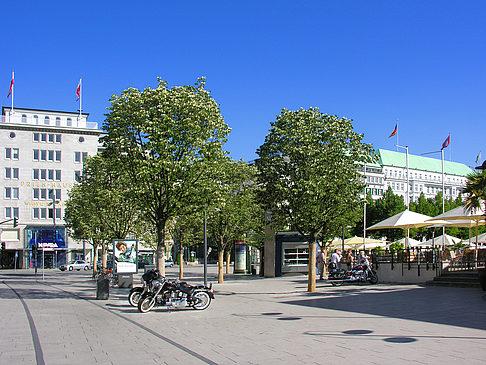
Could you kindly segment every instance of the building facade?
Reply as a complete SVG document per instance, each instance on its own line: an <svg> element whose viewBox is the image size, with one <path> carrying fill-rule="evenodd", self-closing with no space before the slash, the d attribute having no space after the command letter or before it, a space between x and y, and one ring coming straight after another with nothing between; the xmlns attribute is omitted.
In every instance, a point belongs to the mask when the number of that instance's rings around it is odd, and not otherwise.
<svg viewBox="0 0 486 365"><path fill-rule="evenodd" d="M405 153L379 149L377 152L377 163L366 165L366 175L363 177L366 182L366 193L372 195L373 199L377 199L381 197L385 191L391 188L394 194L404 197L404 202L407 203L407 162ZM417 201L422 192L426 198L432 198L442 191L442 161L439 159L408 154L409 189L408 193L411 202ZM466 185L467 175L473 171L465 164L449 161L444 161L444 181L445 199L456 199L462 192ZM363 174L364 167L361 167L360 172Z"/></svg>
<svg viewBox="0 0 486 365"><path fill-rule="evenodd" d="M2 188L0 203L1 235L1 241L5 243L6 252L3 253L2 267L32 268L36 264L32 254L32 245L36 242L43 250L45 268L56 267L66 262L83 257L84 243L73 240L67 235L63 218L65 202L68 197L68 192L82 172L83 163L87 156L95 155L99 149L99 138L101 133L96 122L87 122L88 113L79 114L67 112L35 109L14 109L3 107L0 122L0 141L1 149L0 165ZM18 226L14 228L11 220L18 217Z"/></svg>

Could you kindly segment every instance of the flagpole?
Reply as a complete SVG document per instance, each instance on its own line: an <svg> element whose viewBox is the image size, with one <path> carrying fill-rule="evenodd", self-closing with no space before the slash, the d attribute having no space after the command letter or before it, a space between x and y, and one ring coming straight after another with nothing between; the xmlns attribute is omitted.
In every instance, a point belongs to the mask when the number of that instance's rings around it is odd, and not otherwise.
<svg viewBox="0 0 486 365"><path fill-rule="evenodd" d="M442 174L442 212L444 215L445 211L445 188L444 169L444 148L442 148L441 151ZM443 244L442 249L444 249L445 245L445 226L441 227L443 228L442 242Z"/></svg>
<svg viewBox="0 0 486 365"><path fill-rule="evenodd" d="M14 110L14 91L15 83L16 82L12 83L12 93L11 98L12 96L11 101L11 116L13 116ZM14 80L14 72L12 69L12 80Z"/></svg>
<svg viewBox="0 0 486 365"><path fill-rule="evenodd" d="M80 78L80 95L79 99L80 97L79 104L80 102L79 107L79 119L81 122L82 106L82 78ZM79 122L78 125L79 127Z"/></svg>
<svg viewBox="0 0 486 365"><path fill-rule="evenodd" d="M397 130L396 137L396 143L397 153L398 151L399 142L398 133L398 120L397 118L396 126Z"/></svg>

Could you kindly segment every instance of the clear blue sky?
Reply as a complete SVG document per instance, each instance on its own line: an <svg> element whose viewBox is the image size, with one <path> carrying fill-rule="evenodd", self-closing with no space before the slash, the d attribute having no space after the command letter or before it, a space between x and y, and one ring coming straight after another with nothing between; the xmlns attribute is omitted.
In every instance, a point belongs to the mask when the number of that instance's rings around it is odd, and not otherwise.
<svg viewBox="0 0 486 365"><path fill-rule="evenodd" d="M7 96L12 69L15 70L15 107L76 111L75 91L79 77L83 77L83 111L90 113L89 121L103 122L110 96L130 87L155 87L158 75L168 81L170 86L193 83L198 76L206 76L208 88L221 107L223 116L232 129L226 148L235 159L253 160L280 108L294 109L316 106L323 112L353 119L355 128L376 148L395 149L395 137L387 138L399 119L399 144L408 145L412 154L437 150L450 132L452 142L445 157L472 166L480 149L486 159L486 5L485 1L372 1L263 1L85 1L11 1L2 3L2 56L0 60L0 78L2 105L10 106Z"/></svg>

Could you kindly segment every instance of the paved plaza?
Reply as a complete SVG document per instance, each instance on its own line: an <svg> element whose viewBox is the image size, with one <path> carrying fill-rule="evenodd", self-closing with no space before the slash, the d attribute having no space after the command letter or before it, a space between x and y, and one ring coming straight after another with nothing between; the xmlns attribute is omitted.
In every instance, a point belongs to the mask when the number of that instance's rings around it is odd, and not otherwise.
<svg viewBox="0 0 486 365"><path fill-rule="evenodd" d="M316 294L306 293L306 276L267 278L230 275L224 284L214 284L216 298L205 312L189 309L169 310L159 307L144 315L129 305L127 299L128 289L111 288L109 301L96 300L96 282L90 278L90 272L47 271L43 280L41 271L35 278L33 271L0 271L0 364L283 364L399 364L410 363L433 364L484 364L486 360L486 293L478 289L379 284L374 286L348 285L334 287L319 281ZM202 282L202 266L186 268L186 277L189 282ZM209 269L210 282L216 282L216 267L212 264ZM176 278L178 267L169 268L167 276Z"/></svg>

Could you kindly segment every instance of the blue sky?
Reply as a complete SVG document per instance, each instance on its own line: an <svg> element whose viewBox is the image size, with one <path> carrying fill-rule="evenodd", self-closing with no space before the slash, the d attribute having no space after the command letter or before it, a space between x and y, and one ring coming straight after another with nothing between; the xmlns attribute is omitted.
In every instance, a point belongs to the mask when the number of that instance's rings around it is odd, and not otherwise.
<svg viewBox="0 0 486 365"><path fill-rule="evenodd" d="M482 1L285 1L153 1L129 2L119 1L19 1L2 4L2 56L0 60L0 84L3 88L2 105L10 106L7 96L12 69L15 70L15 106L20 107L75 111L75 91L79 78L83 77L83 111L90 113L89 121L103 122L110 96L130 87L156 87L158 75L171 85L193 84L199 75L207 78L207 87L220 105L223 116L232 129L226 148L235 159L253 160L272 122L282 108L292 109L318 107L323 112L353 119L355 130L365 135L364 139L376 148L395 149L396 138L388 138L398 120L400 145L408 145L412 154L438 150L450 132L452 144L446 151L446 158L473 166L479 150L486 159L486 4Z"/></svg>

